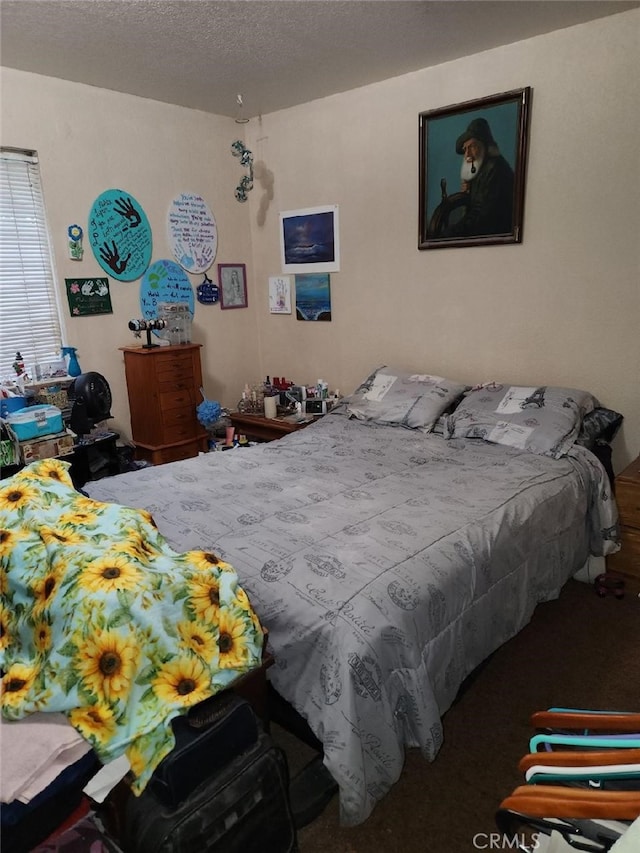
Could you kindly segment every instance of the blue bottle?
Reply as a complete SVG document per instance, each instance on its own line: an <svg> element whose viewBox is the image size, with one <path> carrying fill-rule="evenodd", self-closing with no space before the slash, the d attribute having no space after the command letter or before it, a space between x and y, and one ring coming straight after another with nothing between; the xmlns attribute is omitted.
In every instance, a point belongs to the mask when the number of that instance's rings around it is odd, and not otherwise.
<svg viewBox="0 0 640 853"><path fill-rule="evenodd" d="M76 354L78 348L72 347L62 347L61 350L63 356L68 358L68 363L67 372L69 376L76 377L82 373Z"/></svg>

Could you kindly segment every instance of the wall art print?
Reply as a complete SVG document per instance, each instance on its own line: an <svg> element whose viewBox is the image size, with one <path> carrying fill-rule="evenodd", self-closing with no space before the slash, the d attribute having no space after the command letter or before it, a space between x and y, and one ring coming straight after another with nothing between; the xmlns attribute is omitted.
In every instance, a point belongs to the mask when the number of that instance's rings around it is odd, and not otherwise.
<svg viewBox="0 0 640 853"><path fill-rule="evenodd" d="M340 268L339 222L337 205L280 212L280 237L282 273L338 272Z"/></svg>
<svg viewBox="0 0 640 853"><path fill-rule="evenodd" d="M203 273L213 265L217 251L218 235L215 219L209 207L202 197L193 193L183 192L172 201L168 215L168 237L174 258L182 268L191 273Z"/></svg>
<svg viewBox="0 0 640 853"><path fill-rule="evenodd" d="M331 321L330 275L325 273L308 273L295 275L296 318L302 321Z"/></svg>
<svg viewBox="0 0 640 853"><path fill-rule="evenodd" d="M220 307L221 309L246 308L248 305L247 282L246 277L246 264L218 264Z"/></svg>
<svg viewBox="0 0 640 853"><path fill-rule="evenodd" d="M65 278L65 284L70 313L71 317L88 316L113 313L110 295L108 278L104 277L97 278Z"/></svg>
<svg viewBox="0 0 640 853"><path fill-rule="evenodd" d="M271 276L269 279L269 305L270 313L275 314L292 314L291 299L291 276Z"/></svg>
<svg viewBox="0 0 640 853"><path fill-rule="evenodd" d="M527 87L419 114L419 249L427 249L522 242L522 234L531 88Z"/></svg>
<svg viewBox="0 0 640 853"><path fill-rule="evenodd" d="M175 304L180 303L187 303L192 319L195 308L195 300L193 288L190 281L182 268L172 260L162 259L151 265L146 272L141 282L140 291L140 306L143 318L147 320L158 319L158 307L163 303ZM157 331L153 332L158 338L163 336Z"/></svg>
<svg viewBox="0 0 640 853"><path fill-rule="evenodd" d="M148 219L141 205L131 194L119 189L111 189L104 192L94 201L89 216L89 239L93 253L100 267L110 276L121 281L131 281L141 277L149 266L152 253L152 234Z"/></svg>

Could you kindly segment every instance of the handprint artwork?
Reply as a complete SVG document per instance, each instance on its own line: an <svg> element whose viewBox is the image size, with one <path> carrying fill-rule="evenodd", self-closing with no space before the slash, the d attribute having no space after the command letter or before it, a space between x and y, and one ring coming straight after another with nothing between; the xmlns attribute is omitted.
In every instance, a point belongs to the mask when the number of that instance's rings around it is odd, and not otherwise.
<svg viewBox="0 0 640 853"><path fill-rule="evenodd" d="M133 205L130 198L120 198L114 205L114 210L123 217L128 220L129 227L134 228L138 226L141 222L141 217L139 213Z"/></svg>
<svg viewBox="0 0 640 853"><path fill-rule="evenodd" d="M103 248L100 249L100 255L107 265L113 272L116 276L121 274L126 270L127 264L132 255L130 251L124 260L121 260L115 242L112 243L112 249L105 241Z"/></svg>
<svg viewBox="0 0 640 853"><path fill-rule="evenodd" d="M104 192L94 201L89 217L89 237L95 258L104 271L121 281L131 281L141 277L149 267L152 251L152 238L150 225L141 205L131 194L121 189L112 189Z"/></svg>
<svg viewBox="0 0 640 853"><path fill-rule="evenodd" d="M213 214L203 198L195 194L183 192L172 201L167 220L169 240L174 258L182 268L191 273L204 272L211 267L217 253L217 227Z"/></svg>

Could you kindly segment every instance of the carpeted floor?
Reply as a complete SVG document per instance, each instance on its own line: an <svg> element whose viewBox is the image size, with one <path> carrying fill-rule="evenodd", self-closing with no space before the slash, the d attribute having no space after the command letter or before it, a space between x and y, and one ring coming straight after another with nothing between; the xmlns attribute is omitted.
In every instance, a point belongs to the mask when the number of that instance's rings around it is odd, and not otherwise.
<svg viewBox="0 0 640 853"><path fill-rule="evenodd" d="M364 824L354 828L339 827L338 798L334 797L320 817L299 832L300 853L463 853L490 848L488 834L496 831L494 815L502 799L522 782L516 763L527 752L532 730L528 722L531 712L555 705L591 709L640 710L640 598L629 589L624 599L598 598L591 585L569 581L558 600L539 605L530 624L519 635L499 649L474 678L444 718L444 745L433 763L427 763L416 749L408 752L402 776ZM305 757L305 749L282 733L282 741L294 771Z"/></svg>

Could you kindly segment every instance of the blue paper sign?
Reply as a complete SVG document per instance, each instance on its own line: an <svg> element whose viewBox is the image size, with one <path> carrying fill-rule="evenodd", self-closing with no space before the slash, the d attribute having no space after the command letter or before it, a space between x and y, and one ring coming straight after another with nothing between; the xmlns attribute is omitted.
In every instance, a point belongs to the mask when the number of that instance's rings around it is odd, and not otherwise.
<svg viewBox="0 0 640 853"><path fill-rule="evenodd" d="M202 304L216 304L219 300L219 287L205 275L205 281L196 287L196 289L198 302Z"/></svg>
<svg viewBox="0 0 640 853"><path fill-rule="evenodd" d="M140 305L142 314L145 319L158 319L158 305L162 303L187 303L192 317L194 313L195 303L192 285L183 269L174 261L163 259L156 262L150 266L142 279L140 293Z"/></svg>
<svg viewBox="0 0 640 853"><path fill-rule="evenodd" d="M94 255L101 268L111 277L121 281L131 281L141 277L149 266L152 252L152 238L151 229L145 213L138 201L127 192L119 189L112 189L104 192L94 201L89 217L89 238Z"/></svg>

